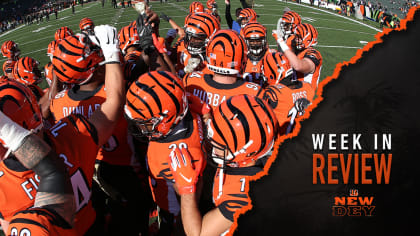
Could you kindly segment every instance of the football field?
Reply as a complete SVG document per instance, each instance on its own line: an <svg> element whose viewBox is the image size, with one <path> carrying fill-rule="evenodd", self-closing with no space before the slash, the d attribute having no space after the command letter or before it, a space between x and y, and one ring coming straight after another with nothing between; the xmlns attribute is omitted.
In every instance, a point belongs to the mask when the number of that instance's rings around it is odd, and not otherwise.
<svg viewBox="0 0 420 236"><path fill-rule="evenodd" d="M340 62L349 60L361 48L368 42L375 40L374 35L380 31L378 23L369 21L359 21L352 17L348 17L337 14L331 10L303 4L297 4L291 1L263 0L255 1L254 8L259 16L258 21L267 26L270 48L276 48L275 42L271 34L271 30L276 28L277 20L283 14L283 10L286 6L301 15L303 22L310 23L316 27L319 33L318 43L316 47L321 53L323 57L323 66L321 74L321 80L332 74L336 64ZM55 31L62 26L69 26L75 33L79 32L79 21L84 17L90 17L96 25L105 24L110 24L119 29L137 18L137 14L133 8L122 8L114 9L111 5L111 1L107 0L103 9L100 1L84 4L84 7L76 6L74 15L70 8L59 12L57 20L52 13L49 21L44 20L38 24L22 25L13 30L0 34L0 43L10 39L18 43L23 56L31 56L40 62L42 67L50 60L46 55L48 44L53 40ZM188 11L188 7L192 0L178 2L171 0L165 3L150 1L151 7L159 15L164 12L182 26ZM219 11L222 20L222 28L227 28L225 17L225 3L221 0L217 0ZM165 36L170 26L166 21L161 20L160 29L161 36ZM240 6L240 1L232 1L231 13L234 19L235 9ZM0 58L0 62L2 65L6 58Z"/></svg>

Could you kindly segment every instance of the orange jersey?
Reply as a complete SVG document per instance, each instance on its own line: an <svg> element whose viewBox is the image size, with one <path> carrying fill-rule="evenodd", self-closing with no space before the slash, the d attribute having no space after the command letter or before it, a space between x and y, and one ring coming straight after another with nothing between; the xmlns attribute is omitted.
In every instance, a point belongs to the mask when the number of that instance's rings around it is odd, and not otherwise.
<svg viewBox="0 0 420 236"><path fill-rule="evenodd" d="M54 212L50 210L42 208L30 208L23 211L18 212L12 219L9 226L7 234L9 236L29 236L33 235L40 236L74 236L78 235L74 229L60 216Z"/></svg>
<svg viewBox="0 0 420 236"><path fill-rule="evenodd" d="M262 95L263 99L265 100L269 99L269 103L271 107L272 107L280 126L282 126L287 122L294 122L290 119L294 119L298 114L294 114L293 109L294 109L296 100L303 98L307 99L311 103L313 99L314 95L314 90L310 84L305 82L300 82L297 87L293 89L282 84L271 85L267 87L264 91Z"/></svg>
<svg viewBox="0 0 420 236"><path fill-rule="evenodd" d="M40 179L33 171L26 169L15 157L9 157L0 163L0 217L6 221L10 221L13 215L17 212L33 206Z"/></svg>
<svg viewBox="0 0 420 236"><path fill-rule="evenodd" d="M95 127L83 116L76 114L73 114L60 120L51 128L47 134L47 141L53 148L59 157L62 158L68 169L75 197L76 212L75 225L75 229L79 235L83 235L90 228L94 221L96 214L94 210L90 199L91 195L92 183L94 171L94 165L99 148L97 144L98 139Z"/></svg>
<svg viewBox="0 0 420 236"><path fill-rule="evenodd" d="M214 108L226 100L230 97L235 95L242 94L257 95L261 89L259 85L251 82L247 82L239 78L235 83L231 84L222 84L217 82L213 80L213 76L209 74L205 74L202 72L194 72L189 74L185 75L183 81L186 91L199 98Z"/></svg>
<svg viewBox="0 0 420 236"><path fill-rule="evenodd" d="M247 61L246 66L243 72L243 78L247 81L256 83L262 86L264 81L263 82L262 70L261 66L262 66L262 58L264 58L266 54L276 52L276 50L272 49L267 49L267 50L263 57L262 56L260 61L254 61L247 57Z"/></svg>
<svg viewBox="0 0 420 236"><path fill-rule="evenodd" d="M169 157L174 148L186 146L194 160L198 160L205 157L201 149L201 145L203 138L203 133L202 122L200 116L189 111L184 118L170 133L167 137L156 141L150 141L149 144L147 154L148 165L152 176L156 179L164 179L167 181L173 181L173 176L169 164Z"/></svg>
<svg viewBox="0 0 420 236"><path fill-rule="evenodd" d="M311 47L309 47L301 52L297 55L299 59L308 58L315 64L315 68L314 72L305 74L300 72L297 72L297 78L302 81L309 83L313 87L314 91L317 88L319 81L322 65L322 57L319 51L318 51Z"/></svg>
<svg viewBox="0 0 420 236"><path fill-rule="evenodd" d="M65 90L57 94L51 103L50 108L51 112L55 118L56 121L73 113L80 114L87 118L91 116L95 110L99 108L106 99L106 93L103 85L92 91L81 91L74 87L69 90ZM96 159L101 160L113 165L130 165L132 162L133 154L133 150L128 141L128 137L127 122L122 114L112 135L108 141L100 150Z"/></svg>
<svg viewBox="0 0 420 236"><path fill-rule="evenodd" d="M220 184L221 172L219 168L218 168L214 178L213 193L213 200L216 206L220 211L225 218L233 222L235 212L245 206L251 204L251 199L250 199L247 191L249 188L249 182L248 177L254 175L263 170L261 167L255 166L250 167L236 168L229 168L224 170L222 184Z"/></svg>
<svg viewBox="0 0 420 236"><path fill-rule="evenodd" d="M202 122L200 116L189 111L181 122L171 132L168 137L155 141L150 141L148 146L147 157L148 167L151 174L150 179L150 185L153 195L154 200L159 207L176 215L179 213L179 204L173 187L174 181L170 167L170 153L176 148L186 147L194 160L205 159L205 157L201 149L201 145L203 138ZM204 164L201 172L203 172L205 166Z"/></svg>
<svg viewBox="0 0 420 236"><path fill-rule="evenodd" d="M184 70L185 70L185 67L187 67L189 61L192 57L192 56L188 51L183 40L177 43L177 59L176 70L178 74L178 76L182 78L186 73ZM206 67L203 61L201 61L198 66L193 70L195 71L201 71Z"/></svg>

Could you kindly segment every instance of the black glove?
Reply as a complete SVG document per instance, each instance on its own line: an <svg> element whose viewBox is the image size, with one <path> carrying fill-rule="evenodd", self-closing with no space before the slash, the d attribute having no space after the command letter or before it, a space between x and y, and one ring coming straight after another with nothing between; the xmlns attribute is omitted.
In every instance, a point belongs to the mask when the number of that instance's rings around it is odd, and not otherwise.
<svg viewBox="0 0 420 236"><path fill-rule="evenodd" d="M296 100L295 105L296 108L299 114L302 115L304 114L306 108L310 105L310 101L309 101L305 98L300 98Z"/></svg>
<svg viewBox="0 0 420 236"><path fill-rule="evenodd" d="M147 55L149 54L155 50L155 47L153 43L152 32L152 27L149 23L149 25L145 25L143 16L141 15L140 14L136 22L137 27L137 31L139 38L139 45L142 51L143 50Z"/></svg>
<svg viewBox="0 0 420 236"><path fill-rule="evenodd" d="M167 21L168 22L169 22L171 18L164 13L161 13L160 18Z"/></svg>

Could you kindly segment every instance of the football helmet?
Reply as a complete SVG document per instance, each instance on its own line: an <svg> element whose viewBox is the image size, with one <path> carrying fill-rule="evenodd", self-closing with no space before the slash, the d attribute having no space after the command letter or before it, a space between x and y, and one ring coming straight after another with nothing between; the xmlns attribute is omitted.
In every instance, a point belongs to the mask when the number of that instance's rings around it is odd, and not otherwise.
<svg viewBox="0 0 420 236"><path fill-rule="evenodd" d="M262 157L266 156L271 150L275 141L277 126L277 120L271 108L258 97L243 94L230 97L216 108L213 112L213 118L208 120L206 124L207 131L204 143L204 148L208 156L216 163L222 167L245 167Z"/></svg>
<svg viewBox="0 0 420 236"><path fill-rule="evenodd" d="M188 109L188 104L187 97L181 79L169 72L159 71L153 71L142 75L129 87L126 98L126 103L124 108L125 116L129 123L129 129L131 134L135 137L149 137L152 141L166 136L183 118L186 114Z"/></svg>
<svg viewBox="0 0 420 236"><path fill-rule="evenodd" d="M253 9L249 8L245 8L241 10L237 19L237 21L240 25L242 29L243 28L250 22L256 21L257 17L257 15L255 11Z"/></svg>
<svg viewBox="0 0 420 236"><path fill-rule="evenodd" d="M233 75L241 73L246 63L246 59L245 52L247 52L247 47L245 42L243 38L236 31L228 29L219 30L213 37L209 43L206 51L207 65L208 69L218 74Z"/></svg>
<svg viewBox="0 0 420 236"><path fill-rule="evenodd" d="M3 56L3 57L7 57L7 58L16 60L19 55L20 55L20 51L17 44L14 41L8 40L3 43L1 48L1 52Z"/></svg>
<svg viewBox="0 0 420 236"><path fill-rule="evenodd" d="M187 19L184 27L185 33L184 41L186 47L188 51L191 55L196 55L204 53L207 45L212 36L220 29L220 24L218 20L212 15L207 13L197 13L192 15Z"/></svg>
<svg viewBox="0 0 420 236"><path fill-rule="evenodd" d="M123 27L122 27L118 35L119 40L120 44L120 49L124 55L127 53L127 50L129 47L139 45L139 37L138 35L136 26L133 27L127 26Z"/></svg>
<svg viewBox="0 0 420 236"><path fill-rule="evenodd" d="M199 13L204 12L204 7L202 3L197 1L195 1L191 3L189 7L189 13Z"/></svg>
<svg viewBox="0 0 420 236"><path fill-rule="evenodd" d="M54 71L58 79L64 83L73 84L82 84L87 82L92 77L94 72L104 59L102 55L99 47L93 45L88 36L84 34L77 34L72 36L71 36L64 39L59 42L53 54L53 58L52 62Z"/></svg>
<svg viewBox="0 0 420 236"><path fill-rule="evenodd" d="M30 130L37 132L43 127L42 117L40 109L38 105L37 100L35 96L29 88L16 81L12 80L8 80L0 83L0 108L2 112L15 122L24 128Z"/></svg>
<svg viewBox="0 0 420 236"><path fill-rule="evenodd" d="M5 61L3 65L3 69L4 75L11 74L11 73L13 74L14 65L15 65L17 61L12 60L9 60Z"/></svg>
<svg viewBox="0 0 420 236"><path fill-rule="evenodd" d="M295 36L296 49L301 50L317 45L317 41L318 33L316 29L312 25L307 23L304 23L297 26L294 31Z"/></svg>
<svg viewBox="0 0 420 236"><path fill-rule="evenodd" d="M69 28L66 26L62 27L60 27L55 33L55 40L61 40L69 36L74 35L73 31Z"/></svg>
<svg viewBox="0 0 420 236"><path fill-rule="evenodd" d="M284 79L288 79L293 80L294 76L293 69L290 64L288 59L284 54L277 52L272 53L267 53L263 58L261 62L261 69L265 82L271 85L277 84Z"/></svg>
<svg viewBox="0 0 420 236"><path fill-rule="evenodd" d="M87 18L83 18L80 20L79 27L81 31L81 32L85 33L89 35L94 35L94 27L95 27L94 23L91 19L86 17Z"/></svg>
<svg viewBox="0 0 420 236"><path fill-rule="evenodd" d="M284 39L286 39L292 35L297 25L301 24L301 18L299 14L293 11L288 11L283 14L282 18L280 18L280 31L281 29L283 36L284 34Z"/></svg>
<svg viewBox="0 0 420 236"><path fill-rule="evenodd" d="M41 72L38 67L39 66L39 62L34 59L30 57L23 57L18 60L14 66L13 73L14 78L19 82L20 82L26 85L35 85L41 82L42 81L42 77Z"/></svg>
<svg viewBox="0 0 420 236"><path fill-rule="evenodd" d="M265 54L268 48L266 35L267 35L266 27L264 27L261 23L255 22L251 22L246 25L241 31L242 34L244 38L248 48L248 51L247 56L253 61L258 61L262 59L262 58Z"/></svg>
<svg viewBox="0 0 420 236"><path fill-rule="evenodd" d="M53 73L53 67L52 62L48 62L44 67L44 72L45 78L49 86L51 86L53 78L52 71Z"/></svg>
<svg viewBox="0 0 420 236"><path fill-rule="evenodd" d="M58 43L57 42L59 41L54 40L50 42L47 49L47 56L49 56L51 61L52 61L54 50L55 52L55 48L56 48Z"/></svg>

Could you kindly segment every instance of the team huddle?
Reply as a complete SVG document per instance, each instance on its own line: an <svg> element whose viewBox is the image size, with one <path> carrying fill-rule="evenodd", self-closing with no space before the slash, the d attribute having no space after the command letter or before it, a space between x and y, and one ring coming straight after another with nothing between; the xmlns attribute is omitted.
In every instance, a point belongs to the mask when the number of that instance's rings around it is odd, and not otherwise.
<svg viewBox="0 0 420 236"><path fill-rule="evenodd" d="M197 1L191 4L183 27L178 26L170 17L164 14L160 17L172 25L165 38L159 35L159 16L144 2L135 2L133 6L139 14L137 19L119 30L107 24L96 26L90 18L84 18L79 22L80 32L75 34L69 27L60 27L55 34L55 40L48 45L47 54L51 60L43 69L49 88L43 89L39 85L44 79L38 61L30 57L20 57L20 50L15 42L7 41L2 44L1 51L6 60L0 82L0 222L6 235L177 235L219 235L228 231L233 224L235 213L252 202L248 195L249 178L262 171L278 137L293 132L296 117L302 116L312 101L318 85L322 63L322 56L313 46L317 44L317 30L310 24L301 22L299 14L290 10L285 11L272 35L277 40L277 50L269 49L267 28L258 21L258 14L251 8L244 8L237 12L237 20L229 23L229 29L222 29L215 0L208 0L206 6ZM149 224L153 212L158 215L158 229L152 229Z"/></svg>

